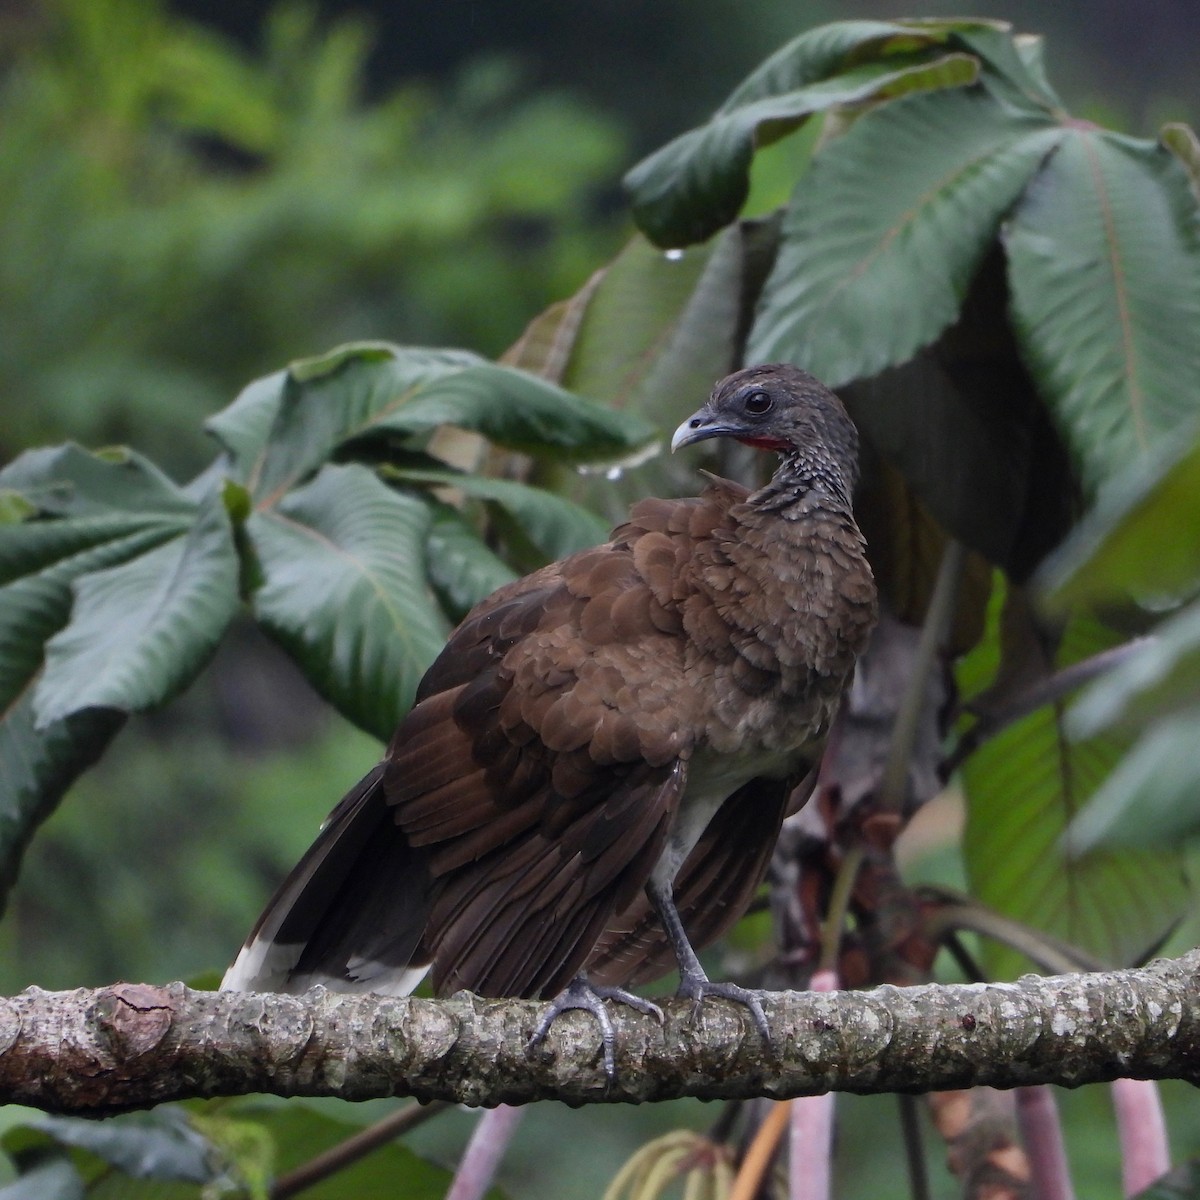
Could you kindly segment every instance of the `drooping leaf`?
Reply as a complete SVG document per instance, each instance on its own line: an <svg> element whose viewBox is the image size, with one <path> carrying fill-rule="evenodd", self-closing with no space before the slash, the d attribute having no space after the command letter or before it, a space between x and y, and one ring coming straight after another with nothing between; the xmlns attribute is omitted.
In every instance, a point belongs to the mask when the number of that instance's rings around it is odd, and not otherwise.
<svg viewBox="0 0 1200 1200"><path fill-rule="evenodd" d="M1161 145L1077 125L1068 131L1016 209L1006 234L1015 327L1028 362L1078 462L1085 485L1092 488L1200 410L1193 383L1200 374L1200 211L1182 163Z"/></svg>
<svg viewBox="0 0 1200 1200"><path fill-rule="evenodd" d="M386 740L410 704L418 681L440 649L448 629L426 582L425 548L432 518L429 506L420 499L394 492L363 466L326 466L311 483L286 495L276 506L254 513L244 525L263 577L252 597L254 610L262 625L289 650L319 692L359 726Z"/></svg>
<svg viewBox="0 0 1200 1200"><path fill-rule="evenodd" d="M650 440L654 431L645 423L585 401L539 378L462 351L409 348L369 343L345 346L319 358L295 363L289 370L253 385L209 425L231 452L237 477L267 507L319 469L337 449L357 440L386 437L405 439L425 437L444 424L472 430L507 448L573 460L621 458Z"/></svg>
<svg viewBox="0 0 1200 1200"><path fill-rule="evenodd" d="M758 100L714 117L708 124L673 141L626 175L625 186L631 195L635 218L648 236L661 246L684 246L703 241L738 216L748 196L751 162L755 149L782 138L814 114L838 107L860 105L922 90L962 86L976 81L978 64L969 55L951 54L929 59L915 54L901 65L867 63L849 68L833 77L781 95Z"/></svg>
<svg viewBox="0 0 1200 1200"><path fill-rule="evenodd" d="M775 53L739 85L708 123L681 136L633 168L624 179L636 220L645 233L660 246L682 246L702 241L737 217L748 194L750 166L755 150L784 136L817 111L892 97L917 89L959 86L972 82L978 73L975 61L967 55L944 52L956 31L984 27L984 22L933 21L927 22L846 21L820 27L801 35Z"/></svg>
<svg viewBox="0 0 1200 1200"><path fill-rule="evenodd" d="M0 1188L0 1200L85 1200L85 1183L69 1159L64 1156L41 1160L29 1170L22 1173L17 1180Z"/></svg>
<svg viewBox="0 0 1200 1200"><path fill-rule="evenodd" d="M1167 619L1117 668L1093 682L1067 713L1067 730L1075 737L1096 736L1113 729L1141 732L1139 738L1073 824L1068 834L1071 848L1079 853L1095 846L1176 844L1180 838L1200 830L1200 762L1194 750L1200 715L1200 603L1194 602Z"/></svg>
<svg viewBox="0 0 1200 1200"><path fill-rule="evenodd" d="M384 472L388 479L457 489L471 497L493 502L507 512L546 560L555 560L602 542L609 532L609 525L586 509L552 493L530 487L516 481L443 470L397 467Z"/></svg>
<svg viewBox="0 0 1200 1200"><path fill-rule="evenodd" d="M161 703L187 685L212 653L237 608L239 565L228 514L218 496L201 506L191 530L131 560L77 577L74 586L75 596L69 623L46 643L46 667L34 698L39 728L88 708L110 708L125 712L141 711Z"/></svg>
<svg viewBox="0 0 1200 1200"><path fill-rule="evenodd" d="M1019 357L1007 323L1008 298L1005 263L998 243L994 243L972 283L957 319L933 345L905 363L844 387L841 393L861 433L867 455L874 449L900 474L940 527L1021 582L1065 535L1076 517L1077 493L1067 454ZM905 533L887 537L904 552ZM874 467L864 470L864 484L869 485ZM903 521L905 508L902 504L894 516Z"/></svg>
<svg viewBox="0 0 1200 1200"><path fill-rule="evenodd" d="M999 911L1113 963L1127 963L1148 950L1191 903L1180 856L1175 850L1105 849L1074 857L1068 852L1064 836L1073 819L1110 776L1128 745L1128 738L1108 734L1074 742L1067 736L1062 703L1042 707L985 741L965 762L962 775L968 810L963 850L973 895ZM1054 658L1041 671L1061 668L1113 644L1113 636L1094 622L1078 619L1069 625ZM1013 663L1011 648L1001 661L999 686L1011 689L1027 686L1039 678L1037 663L1042 634L1022 629L1029 648L1019 652L1025 661ZM992 973L1006 978L1029 966L1017 953L989 944L988 961Z"/></svg>
<svg viewBox="0 0 1200 1200"><path fill-rule="evenodd" d="M1192 704L1200 694L1200 602L1194 602L1164 621L1122 664L1093 682L1074 704L1069 714L1068 728L1075 736L1089 736L1113 727L1136 728Z"/></svg>
<svg viewBox="0 0 1200 1200"><path fill-rule="evenodd" d="M37 825L51 813L74 778L97 758L124 720L120 712L91 710L40 728L35 725L33 697L43 671L45 643L68 623L73 599L72 584L83 576L135 560L183 533L194 517L191 507L181 504L177 489L134 457L102 459L71 446L22 456L0 474L24 495L41 518L0 527L0 904L14 881L22 852Z"/></svg>
<svg viewBox="0 0 1200 1200"><path fill-rule="evenodd" d="M117 511L131 516L186 519L195 510L195 502L146 458L123 446L93 453L69 442L63 445L28 451L0 470L0 487L18 492L42 515L60 517L110 517Z"/></svg>
<svg viewBox="0 0 1200 1200"><path fill-rule="evenodd" d="M1200 583L1200 523L1194 517L1200 509L1200 443L1194 423L1144 456L1133 460L1101 486L1095 502L1063 547L1046 564L1038 578L1046 601L1062 611L1073 605L1119 601L1133 597L1157 599L1190 595Z"/></svg>
<svg viewBox="0 0 1200 1200"><path fill-rule="evenodd" d="M68 1117L48 1116L32 1121L29 1126L46 1135L59 1145L86 1150L130 1178L186 1181L204 1183L214 1179L213 1147L191 1124L184 1110L173 1106L163 1106L151 1112L126 1114L100 1121Z"/></svg>
<svg viewBox="0 0 1200 1200"><path fill-rule="evenodd" d="M792 360L834 387L905 361L939 335L955 319L968 288L1002 220L1061 133L1046 115L1023 112L999 103L985 87L907 96L871 113L818 153L798 186L783 224L783 241L749 341L750 361Z"/></svg>
<svg viewBox="0 0 1200 1200"><path fill-rule="evenodd" d="M1066 843L1071 853L1082 854L1128 846L1147 847L1177 846L1183 838L1194 836L1200 829L1200 767L1196 752L1197 730L1200 726L1200 705L1193 703L1151 724L1115 767L1068 829Z"/></svg>
<svg viewBox="0 0 1200 1200"><path fill-rule="evenodd" d="M500 587L516 578L516 573L484 543L459 511L448 505L438 504L433 507L434 515L426 540L426 560L430 582L448 613L457 620L463 617L474 605Z"/></svg>

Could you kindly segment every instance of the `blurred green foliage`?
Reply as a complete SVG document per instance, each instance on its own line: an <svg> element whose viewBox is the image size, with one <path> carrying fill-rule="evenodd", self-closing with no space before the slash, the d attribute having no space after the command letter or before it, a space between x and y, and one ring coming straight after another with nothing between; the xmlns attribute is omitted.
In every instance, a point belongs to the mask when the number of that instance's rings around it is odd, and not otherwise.
<svg viewBox="0 0 1200 1200"><path fill-rule="evenodd" d="M252 56L210 31L169 15L156 0L53 0L9 44L0 80L0 391L6 410L0 456L69 434L91 444L129 440L178 473L193 470L209 455L198 433L201 418L224 405L246 380L317 348L358 337L464 344L493 355L515 338L527 316L573 288L613 249L617 223L600 212L624 148L615 123L564 95L522 93L518 72L504 60L474 63L443 93L412 83L369 103L363 96L369 38L364 23L350 19L322 26L310 7L290 2L273 10L263 28L261 53Z"/></svg>

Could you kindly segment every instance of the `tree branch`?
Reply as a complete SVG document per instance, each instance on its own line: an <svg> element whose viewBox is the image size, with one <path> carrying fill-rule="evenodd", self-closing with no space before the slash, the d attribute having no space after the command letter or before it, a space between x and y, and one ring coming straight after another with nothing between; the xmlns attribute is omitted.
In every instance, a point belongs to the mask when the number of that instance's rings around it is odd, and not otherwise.
<svg viewBox="0 0 1200 1200"><path fill-rule="evenodd" d="M619 1005L612 1012L618 1035L617 1080L607 1088L596 1022L584 1013L568 1013L555 1022L543 1047L531 1055L524 1048L544 1008L537 1002L486 1000L463 993L443 1001L312 992L304 996L197 992L183 986L130 984L55 993L34 988L0 1002L0 1099L54 1111L99 1114L186 1098L259 1092L361 1099L398 1095L490 1106L554 1098L571 1103L766 1096L778 1099L841 1090L868 1093L1056 1083L1069 1086L1118 1078L1180 1078L1200 1083L1200 950L1179 959L1158 961L1143 969L1048 977L1027 976L1015 983L884 987L869 991L768 993L764 1003L776 1056L763 1046L748 1014L739 1006L710 1000L694 1021L690 1003L669 1002L664 1023Z"/></svg>

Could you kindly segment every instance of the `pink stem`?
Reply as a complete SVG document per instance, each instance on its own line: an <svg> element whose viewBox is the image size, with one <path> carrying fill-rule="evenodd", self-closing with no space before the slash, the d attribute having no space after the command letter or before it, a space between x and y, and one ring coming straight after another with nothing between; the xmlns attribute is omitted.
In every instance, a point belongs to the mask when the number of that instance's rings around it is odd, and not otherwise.
<svg viewBox="0 0 1200 1200"><path fill-rule="evenodd" d="M835 1098L833 1092L820 1095L793 1099L791 1106L789 1149L789 1200L829 1200L831 1193L831 1169ZM822 970L814 974L809 986L810 991L830 992L837 989L839 981L836 971Z"/></svg>
<svg viewBox="0 0 1200 1200"><path fill-rule="evenodd" d="M498 1167L526 1110L521 1107L502 1105L482 1113L469 1141L445 1200L481 1200L491 1184Z"/></svg>
<svg viewBox="0 0 1200 1200"><path fill-rule="evenodd" d="M1034 1194L1038 1200L1075 1200L1057 1104L1051 1090L1047 1085L1016 1088L1016 1111L1018 1127L1028 1160Z"/></svg>
<svg viewBox="0 0 1200 1200"><path fill-rule="evenodd" d="M1112 1082L1111 1087L1122 1158L1122 1175L1124 1195L1130 1197L1137 1195L1170 1170L1170 1153L1159 1089L1152 1080L1119 1079Z"/></svg>

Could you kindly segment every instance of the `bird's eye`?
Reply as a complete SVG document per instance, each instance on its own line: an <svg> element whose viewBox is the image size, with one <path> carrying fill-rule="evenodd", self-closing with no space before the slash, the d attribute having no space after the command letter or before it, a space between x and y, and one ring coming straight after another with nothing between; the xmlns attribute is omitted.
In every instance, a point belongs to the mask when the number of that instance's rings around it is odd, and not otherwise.
<svg viewBox="0 0 1200 1200"><path fill-rule="evenodd" d="M755 415L762 415L769 411L774 403L772 397L765 391L757 390L748 394L744 401L744 408L746 412Z"/></svg>

